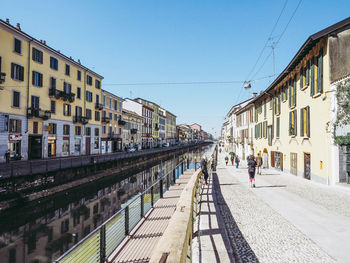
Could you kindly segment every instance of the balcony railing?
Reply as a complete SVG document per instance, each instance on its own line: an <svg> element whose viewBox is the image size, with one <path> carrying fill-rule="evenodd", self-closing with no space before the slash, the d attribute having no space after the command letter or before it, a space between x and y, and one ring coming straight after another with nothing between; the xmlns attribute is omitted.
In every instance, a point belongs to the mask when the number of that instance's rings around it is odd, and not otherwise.
<svg viewBox="0 0 350 263"><path fill-rule="evenodd" d="M95 109L102 110L103 108L103 104L97 102L95 105Z"/></svg>
<svg viewBox="0 0 350 263"><path fill-rule="evenodd" d="M119 119L118 122L119 125L124 125L127 123L123 120Z"/></svg>
<svg viewBox="0 0 350 263"><path fill-rule="evenodd" d="M46 110L42 110L39 108L34 108L32 107L27 109L27 117L30 118L34 117L41 118L44 120L47 120L51 118L51 112Z"/></svg>
<svg viewBox="0 0 350 263"><path fill-rule="evenodd" d="M102 117L102 123L109 123L110 121L109 117Z"/></svg>
<svg viewBox="0 0 350 263"><path fill-rule="evenodd" d="M75 94L73 93L67 93L64 91L58 90L54 88L50 88L49 91L49 96L51 97L55 97L57 99L62 99L64 101L74 102L75 98Z"/></svg>
<svg viewBox="0 0 350 263"><path fill-rule="evenodd" d="M121 138L121 134L119 134L112 132L113 133L108 133L108 138L114 139L113 138L115 139L116 138Z"/></svg>
<svg viewBox="0 0 350 263"><path fill-rule="evenodd" d="M86 124L88 123L88 118L83 116L73 116L73 122L77 123L81 123L85 125Z"/></svg>
<svg viewBox="0 0 350 263"><path fill-rule="evenodd" d="M131 134L136 134L137 133L137 129L135 128L130 130Z"/></svg>

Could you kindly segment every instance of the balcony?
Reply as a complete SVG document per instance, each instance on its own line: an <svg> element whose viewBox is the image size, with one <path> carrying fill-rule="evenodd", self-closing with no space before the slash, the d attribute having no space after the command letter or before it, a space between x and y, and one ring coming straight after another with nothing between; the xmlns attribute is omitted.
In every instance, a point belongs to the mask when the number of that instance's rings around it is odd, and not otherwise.
<svg viewBox="0 0 350 263"><path fill-rule="evenodd" d="M110 121L109 117L102 117L102 123L109 123Z"/></svg>
<svg viewBox="0 0 350 263"><path fill-rule="evenodd" d="M124 125L127 123L123 120L119 119L118 122L119 125Z"/></svg>
<svg viewBox="0 0 350 263"><path fill-rule="evenodd" d="M108 138L113 139L121 139L121 134L117 134L113 132L112 133L108 133Z"/></svg>
<svg viewBox="0 0 350 263"><path fill-rule="evenodd" d="M95 108L95 109L102 110L103 108L103 104L101 104L97 102L96 101Z"/></svg>
<svg viewBox="0 0 350 263"><path fill-rule="evenodd" d="M73 122L76 123L82 123L84 125L88 123L88 118L83 116L73 116Z"/></svg>
<svg viewBox="0 0 350 263"><path fill-rule="evenodd" d="M39 108L34 108L32 107L27 109L27 118L33 118L31 117L42 118L43 120L47 120L51 118L51 112L49 111L42 110Z"/></svg>
<svg viewBox="0 0 350 263"><path fill-rule="evenodd" d="M51 97L55 97L57 99L62 99L64 101L74 102L75 98L75 94L73 93L67 93L63 91L58 90L54 88L50 88L49 91L49 96Z"/></svg>
<svg viewBox="0 0 350 263"><path fill-rule="evenodd" d="M133 128L135 129L130 129L131 134L137 134L137 129Z"/></svg>

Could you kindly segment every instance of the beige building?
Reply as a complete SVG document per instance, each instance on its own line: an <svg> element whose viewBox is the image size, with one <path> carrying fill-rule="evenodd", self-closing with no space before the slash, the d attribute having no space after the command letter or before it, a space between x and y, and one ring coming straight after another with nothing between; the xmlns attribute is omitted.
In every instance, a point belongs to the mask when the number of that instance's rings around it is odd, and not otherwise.
<svg viewBox="0 0 350 263"><path fill-rule="evenodd" d="M176 139L176 116L170 112L168 111L166 111L166 141L171 144L170 145L175 143Z"/></svg>
<svg viewBox="0 0 350 263"><path fill-rule="evenodd" d="M125 123L123 126L123 147L134 147L138 149L141 149L141 145L142 139L141 140L142 131L143 117L132 111L127 110L123 108L123 120Z"/></svg>

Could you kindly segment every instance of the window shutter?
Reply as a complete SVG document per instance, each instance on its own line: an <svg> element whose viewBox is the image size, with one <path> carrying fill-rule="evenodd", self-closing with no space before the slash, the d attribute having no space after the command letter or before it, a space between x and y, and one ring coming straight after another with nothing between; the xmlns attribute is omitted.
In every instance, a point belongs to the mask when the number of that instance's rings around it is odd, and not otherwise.
<svg viewBox="0 0 350 263"><path fill-rule="evenodd" d="M34 96L31 96L31 102L32 108L35 108L35 105Z"/></svg>
<svg viewBox="0 0 350 263"><path fill-rule="evenodd" d="M16 131L17 133L21 133L21 120L17 120L16 123Z"/></svg>
<svg viewBox="0 0 350 263"><path fill-rule="evenodd" d="M33 46L32 51L32 60L35 60L35 49Z"/></svg>
<svg viewBox="0 0 350 263"><path fill-rule="evenodd" d="M14 72L15 64L13 63L11 63L11 78L14 79Z"/></svg>
<svg viewBox="0 0 350 263"><path fill-rule="evenodd" d="M290 108L292 104L291 103L291 98L292 100L291 95L291 87L292 89L291 85L291 81L288 82L289 84L288 83L289 89L288 88L289 93L289 106Z"/></svg>
<svg viewBox="0 0 350 263"><path fill-rule="evenodd" d="M306 114L307 122L306 120L307 126L307 136L310 137L310 108L308 105L306 108Z"/></svg>
<svg viewBox="0 0 350 263"><path fill-rule="evenodd" d="M314 68L314 58L312 58L311 61L311 83L310 96L313 96L314 94L314 86L315 82L314 75L315 77L314 73L315 75Z"/></svg>
<svg viewBox="0 0 350 263"><path fill-rule="evenodd" d="M301 67L300 72L300 89L304 88L303 87L303 67Z"/></svg>
<svg viewBox="0 0 350 263"><path fill-rule="evenodd" d="M40 63L43 63L43 52L40 52Z"/></svg>
<svg viewBox="0 0 350 263"><path fill-rule="evenodd" d="M297 133L297 110L294 110L294 134L296 137Z"/></svg>
<svg viewBox="0 0 350 263"><path fill-rule="evenodd" d="M19 78L22 82L24 79L24 67L20 66L19 69Z"/></svg>
<svg viewBox="0 0 350 263"><path fill-rule="evenodd" d="M300 136L304 136L304 115L303 113L304 109L302 109L304 108L300 109Z"/></svg>
<svg viewBox="0 0 350 263"><path fill-rule="evenodd" d="M292 112L289 112L289 135L291 135L291 126L292 116Z"/></svg>
<svg viewBox="0 0 350 263"><path fill-rule="evenodd" d="M35 85L35 73L36 72L32 71L32 85Z"/></svg>
<svg viewBox="0 0 350 263"><path fill-rule="evenodd" d="M323 92L323 60L323 49L320 49L318 59L318 70L317 75L318 73L317 80L318 78L317 85L317 92L319 93Z"/></svg>
<svg viewBox="0 0 350 263"><path fill-rule="evenodd" d="M297 88L296 90L297 75L295 75L294 79L294 83L293 90L294 88L293 97L293 106L296 106L296 96Z"/></svg>
<svg viewBox="0 0 350 263"><path fill-rule="evenodd" d="M307 61L305 76L305 84L308 85L309 85L310 71L310 61Z"/></svg>
<svg viewBox="0 0 350 263"><path fill-rule="evenodd" d="M42 79L43 75L42 74L38 74L39 76L39 86L42 87Z"/></svg>

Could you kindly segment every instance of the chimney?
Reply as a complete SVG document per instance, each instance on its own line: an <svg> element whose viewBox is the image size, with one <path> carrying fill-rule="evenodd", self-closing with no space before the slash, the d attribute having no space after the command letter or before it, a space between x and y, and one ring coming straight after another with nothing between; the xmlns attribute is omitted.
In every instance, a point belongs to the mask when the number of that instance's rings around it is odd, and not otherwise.
<svg viewBox="0 0 350 263"><path fill-rule="evenodd" d="M78 58L78 63L81 64L80 58L79 60Z"/></svg>
<svg viewBox="0 0 350 263"><path fill-rule="evenodd" d="M257 97L257 93L255 91L253 94L252 92L252 97L255 98Z"/></svg>
<svg viewBox="0 0 350 263"><path fill-rule="evenodd" d="M43 44L46 45L46 40L43 40Z"/></svg>
<svg viewBox="0 0 350 263"><path fill-rule="evenodd" d="M10 24L10 22L9 18L6 18L6 23L9 24Z"/></svg>
<svg viewBox="0 0 350 263"><path fill-rule="evenodd" d="M20 30L21 30L20 23L17 23L16 26L17 29Z"/></svg>

